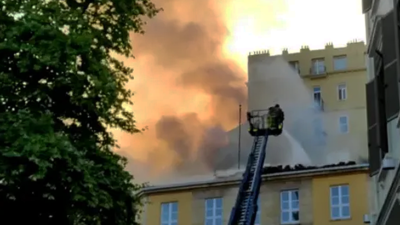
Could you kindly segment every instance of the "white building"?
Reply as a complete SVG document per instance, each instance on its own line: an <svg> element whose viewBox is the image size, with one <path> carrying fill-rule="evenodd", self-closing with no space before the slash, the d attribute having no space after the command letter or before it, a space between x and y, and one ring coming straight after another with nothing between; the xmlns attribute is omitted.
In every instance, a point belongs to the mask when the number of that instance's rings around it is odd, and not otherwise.
<svg viewBox="0 0 400 225"><path fill-rule="evenodd" d="M365 15L368 48L367 57L369 57L367 63L369 83L367 85L367 109L369 153L369 159L371 178L371 214L369 219L371 224L378 225L389 225L400 224L400 172L399 168L400 160L400 143L399 120L400 101L399 94L400 51L399 38L400 21L399 0L363 0L363 11Z"/></svg>

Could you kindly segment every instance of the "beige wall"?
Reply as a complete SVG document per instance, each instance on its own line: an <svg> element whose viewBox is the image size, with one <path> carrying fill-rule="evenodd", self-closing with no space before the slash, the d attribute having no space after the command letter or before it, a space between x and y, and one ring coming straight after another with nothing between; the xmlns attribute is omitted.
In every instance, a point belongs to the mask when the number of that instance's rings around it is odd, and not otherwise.
<svg viewBox="0 0 400 225"><path fill-rule="evenodd" d="M323 225L364 225L363 216L368 213L368 184L369 178L367 173L363 172L364 173L355 173L337 176L328 176L330 177L323 176L313 179L312 187L313 191L313 200L314 224ZM349 219L337 220L331 220L330 215L330 187L336 185L342 185L344 184L349 185L350 193L349 195L350 199L350 213L351 217Z"/></svg>
<svg viewBox="0 0 400 225"><path fill-rule="evenodd" d="M142 219L145 221L144 225L160 225L161 221L161 204L169 202L178 202L178 224L190 224L192 219L192 206L191 208L192 200L192 192L169 192L171 193L155 194L148 197L148 202L145 207L146 209L145 214Z"/></svg>
<svg viewBox="0 0 400 225"><path fill-rule="evenodd" d="M221 187L214 187L207 189L195 189L190 192L158 194L149 196L149 203L147 207L146 217L143 217L144 225L160 225L160 211L161 203L166 202L178 202L179 213L178 211L179 224L194 225L204 225L205 213L205 199L212 198L223 198L223 224L228 224L232 208L236 200L238 190L238 186L223 186ZM276 225L280 224L280 192L284 190L295 189L299 189L300 209L300 222L305 225L312 224L313 217L312 194L312 181L310 177L306 179L290 180L283 180L263 183L260 190L260 220L261 224L269 224Z"/></svg>
<svg viewBox="0 0 400 225"><path fill-rule="evenodd" d="M312 224L313 213L312 200L312 188L311 179L307 179L305 180L281 181L264 183L261 187L260 192L260 220L261 224L280 224L280 192L284 190L293 189L299 189L300 207L300 220L301 224ZM201 190L193 192L193 206L192 211L197 213L193 213L192 225L204 225L204 200L210 198L223 197L223 213L224 217L223 224L228 224L229 219L232 208L236 200L238 189L237 187L231 187L229 188L225 187L215 189Z"/></svg>
<svg viewBox="0 0 400 225"><path fill-rule="evenodd" d="M306 147L311 157L319 154L316 158L330 156L328 162L340 160L367 160L367 139L365 85L367 81L365 55L365 44L361 42L353 42L342 48L336 48L330 44L320 50L311 50L305 46L299 52L289 54L286 50L279 56L271 56L267 53L250 55L248 61L248 76L249 110L264 109L276 103L282 104L286 114L285 128L296 138L303 141L310 147ZM325 148L311 141L315 139L313 120L319 116L321 119L327 134ZM310 111L313 94L312 90L314 86L319 86L324 104L324 110L321 114ZM325 60L326 74L314 75L310 74L313 60L322 58ZM334 71L334 57L347 55L347 69L339 71ZM349 127L349 133L343 135L339 131L339 116L348 115ZM347 84L347 99L340 101L338 97L338 84ZM300 74L291 68L286 62L299 62Z"/></svg>
<svg viewBox="0 0 400 225"><path fill-rule="evenodd" d="M367 81L366 70L362 69L363 70L352 71L348 71L340 73L336 73L319 79L312 79L308 77L304 81L307 86L311 91L314 86L320 86L321 88L322 97L325 103L325 111L336 111L354 109L365 109L366 105L365 85ZM338 84L346 84L347 88L347 99L343 101L338 100Z"/></svg>
<svg viewBox="0 0 400 225"><path fill-rule="evenodd" d="M300 223L305 225L312 224L313 219L312 190L312 183L311 179L305 179L303 180L292 180L277 182L273 182L265 184L261 187L260 196L260 203L261 201L260 212L261 217L260 220L261 224L280 224L280 192L286 190L294 189L298 189L299 193L299 215Z"/></svg>
<svg viewBox="0 0 400 225"><path fill-rule="evenodd" d="M325 60L325 64L328 74L334 72L333 63L333 58L336 56L346 55L348 58L348 70L352 70L365 69L366 65L365 60L365 55L366 47L363 42L353 42L344 47L336 48L331 44L326 45L325 49L313 50L309 50L308 46L304 46L298 53L290 53L283 52L282 56L288 61L299 61L300 65L300 74L303 76L309 76L311 67L312 66L311 62L313 59L324 58Z"/></svg>
<svg viewBox="0 0 400 225"><path fill-rule="evenodd" d="M204 225L205 213L205 199L212 198L222 198L223 202L223 225L228 223L231 211L236 199L238 191L238 187L231 186L231 187L212 188L208 189L197 190L193 191L193 201L192 206L194 214L192 220L192 225Z"/></svg>
<svg viewBox="0 0 400 225"><path fill-rule="evenodd" d="M367 171L359 171L355 172L336 174L326 174L321 176L271 180L263 182L260 191L260 224L279 225L281 212L280 199L280 195L281 191L296 189L299 191L299 214L300 224L305 225L319 224L323 225L327 225L335 223L345 225L351 224L358 225L362 225L363 215L368 212L368 199L366 198L368 187L368 176ZM143 225L160 225L160 205L164 202L178 202L178 212L179 224L190 225L204 225L205 215L205 199L212 198L222 198L223 210L223 224L227 224L238 193L238 186L221 186L214 187L210 186L206 188L187 190L180 192L172 192L161 194L153 194L147 195L150 202L147 207L146 217L143 218ZM350 195L351 217L349 220L339 221L332 221L330 217L330 186L339 184L348 184L350 188Z"/></svg>
<svg viewBox="0 0 400 225"><path fill-rule="evenodd" d="M327 144L328 152L330 152L330 156L334 156L339 160L345 160L349 158L355 160L366 160L368 156L367 146L366 123L366 114L365 109L351 109L353 110L348 110L328 112L324 114L324 126L328 136L327 140ZM339 132L339 118L344 115L348 116L349 124L349 133L343 134Z"/></svg>

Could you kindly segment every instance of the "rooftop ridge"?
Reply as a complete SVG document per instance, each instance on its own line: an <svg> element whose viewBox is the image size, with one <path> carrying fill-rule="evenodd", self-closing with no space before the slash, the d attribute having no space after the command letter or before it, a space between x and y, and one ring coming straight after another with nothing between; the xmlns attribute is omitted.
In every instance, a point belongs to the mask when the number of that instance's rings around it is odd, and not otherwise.
<svg viewBox="0 0 400 225"><path fill-rule="evenodd" d="M299 50L300 51L297 51L289 53L287 48L286 47L282 49L281 55L286 55L291 54L304 52L311 51L316 51L330 49L335 49L334 44L333 42L328 42L325 44L325 48L314 49L310 49L308 45L302 45ZM346 46L340 47L337 48L345 48L350 47L356 45L361 45L359 44L365 45L365 43L363 40L359 39L354 39L347 42ZM258 55L263 55L270 56L270 50L266 49L261 49L263 50L257 50L249 52L249 56Z"/></svg>

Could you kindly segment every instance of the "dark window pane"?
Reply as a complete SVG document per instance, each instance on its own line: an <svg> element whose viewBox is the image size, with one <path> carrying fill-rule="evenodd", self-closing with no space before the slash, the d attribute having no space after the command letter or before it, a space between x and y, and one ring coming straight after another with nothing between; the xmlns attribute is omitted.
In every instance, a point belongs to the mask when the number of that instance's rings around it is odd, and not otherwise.
<svg viewBox="0 0 400 225"><path fill-rule="evenodd" d="M292 212L292 220L293 222L298 221L299 221L299 212L298 211L296 212Z"/></svg>

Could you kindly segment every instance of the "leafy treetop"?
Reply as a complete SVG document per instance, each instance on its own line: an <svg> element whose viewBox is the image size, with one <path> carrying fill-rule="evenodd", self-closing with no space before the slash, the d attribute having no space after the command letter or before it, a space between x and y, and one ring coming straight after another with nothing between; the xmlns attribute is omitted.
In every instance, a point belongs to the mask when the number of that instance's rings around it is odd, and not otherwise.
<svg viewBox="0 0 400 225"><path fill-rule="evenodd" d="M138 132L132 113L127 110L125 106L131 103L132 92L124 88L133 71L114 57L112 53L133 57L129 37L130 32L143 33L144 17L154 17L159 11L151 1L147 0L0 0L0 167L0 210L4 216L2 220L13 219L14 224L29 219L29 223L46 224L135 224L133 206L139 203L139 198L135 193L143 186L131 184L132 176L124 170L126 160L112 152L110 148L117 146L108 128L118 128L131 133Z"/></svg>

